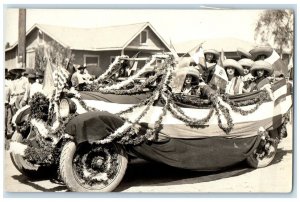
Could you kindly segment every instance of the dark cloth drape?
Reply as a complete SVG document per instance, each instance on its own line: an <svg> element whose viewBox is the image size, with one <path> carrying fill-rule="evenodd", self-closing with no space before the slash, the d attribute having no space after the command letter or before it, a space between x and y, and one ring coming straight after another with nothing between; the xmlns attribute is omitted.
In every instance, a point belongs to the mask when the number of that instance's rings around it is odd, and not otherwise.
<svg viewBox="0 0 300 202"><path fill-rule="evenodd" d="M92 142L103 139L112 133L118 128L122 126L124 122L120 117L105 111L96 111L94 112L90 112L79 115L72 119L66 126L66 133L67 133L75 137L75 141L79 144L86 141L91 142Z"/></svg>
<svg viewBox="0 0 300 202"><path fill-rule="evenodd" d="M260 142L260 136L253 136L255 137L241 138L236 138L232 139L228 138L217 137L198 139L177 139L173 138L166 142L157 143L149 142L136 146L127 146L128 151L129 151L137 156L145 159L160 162L175 167L179 168L203 171L212 171L221 169L243 161L250 155Z"/></svg>

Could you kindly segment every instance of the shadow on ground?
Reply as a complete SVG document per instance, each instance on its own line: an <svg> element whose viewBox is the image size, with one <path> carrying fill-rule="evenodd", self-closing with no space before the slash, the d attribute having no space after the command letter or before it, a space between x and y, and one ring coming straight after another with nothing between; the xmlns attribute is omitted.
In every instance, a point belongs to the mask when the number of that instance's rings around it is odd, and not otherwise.
<svg viewBox="0 0 300 202"><path fill-rule="evenodd" d="M130 164L129 164L125 175L119 186L115 190L116 192L125 191L125 190L135 186L160 186L175 185L192 184L197 183L214 181L241 175L247 173L251 172L255 169L249 167L246 162L242 162L231 167L223 170L217 171L208 171L204 172L187 170L175 168L170 166L158 163L152 162L147 162L142 160L138 160ZM287 150L278 149L277 153L271 165L281 162L284 156L293 151Z"/></svg>
<svg viewBox="0 0 300 202"><path fill-rule="evenodd" d="M179 185L190 184L214 181L241 175L251 172L255 169L249 167L246 162L242 162L232 167L223 170L217 171L209 171L204 172L181 169L176 168L163 164L152 162L143 161L138 159L129 164L124 177L120 184L114 191L117 192L125 191L131 187L144 186L156 186ZM23 184L30 186L36 190L44 192L53 192L68 191L67 187L61 182L56 180L55 176L43 176L34 179L30 179L25 176L20 174L12 176L13 179L18 181ZM275 164L280 163L285 155L292 153L292 150L286 150L278 149L276 156L271 165ZM51 188L44 187L42 181L47 181L48 179L51 183Z"/></svg>
<svg viewBox="0 0 300 202"><path fill-rule="evenodd" d="M44 192L52 192L67 191L67 187L65 186L63 182L56 180L55 178L49 179L49 177L45 176L40 177L37 179L30 179L24 175L15 175L11 177L23 184L30 186L36 190ZM52 188L47 188L39 184L41 183L38 182L44 181L46 180L48 180L52 183Z"/></svg>

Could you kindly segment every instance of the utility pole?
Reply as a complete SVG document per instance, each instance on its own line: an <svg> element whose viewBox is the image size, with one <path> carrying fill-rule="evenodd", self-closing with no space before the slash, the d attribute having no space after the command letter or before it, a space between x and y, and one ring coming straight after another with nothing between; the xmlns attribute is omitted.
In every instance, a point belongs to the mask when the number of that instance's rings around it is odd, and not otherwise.
<svg viewBox="0 0 300 202"><path fill-rule="evenodd" d="M19 24L18 31L18 54L17 59L18 63L22 64L22 67L25 68L26 68L26 32L26 9L19 9L19 19L18 26Z"/></svg>

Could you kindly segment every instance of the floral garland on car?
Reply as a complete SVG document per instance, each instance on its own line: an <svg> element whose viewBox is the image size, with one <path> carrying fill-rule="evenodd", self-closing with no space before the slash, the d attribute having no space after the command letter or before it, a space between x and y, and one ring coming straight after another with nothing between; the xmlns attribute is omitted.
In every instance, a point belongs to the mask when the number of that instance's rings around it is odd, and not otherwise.
<svg viewBox="0 0 300 202"><path fill-rule="evenodd" d="M158 71L155 75L146 79L144 83L137 85L130 89L124 89L134 81L138 77L145 72L146 67L154 62L155 58L154 56L151 61L144 66L141 70L134 75L128 78L128 80L105 87L95 85L94 87L100 92L117 94L121 95L128 94L144 93L145 87L160 78L156 88L147 99L117 114L125 120L124 124L104 139L94 142L94 144L108 144L114 141L123 144L131 144L136 145L148 140L157 140L159 131L162 129L162 122L168 111L176 118L184 122L187 126L199 128L204 127L215 113L217 115L219 127L228 135L234 126L229 107L235 112L245 115L252 113L258 109L258 107L269 99L268 94L264 91L253 98L244 102L233 102L227 95L221 96L213 91L209 91L208 87L204 87L208 98L211 104L209 109L207 115L200 119L190 117L184 112L182 108L178 106L178 101L183 102L185 98L179 97L173 94L168 87L172 78L172 73L173 69L171 60L167 60L163 68ZM49 164L57 158L53 153L55 144L64 133L66 123L73 117L71 116L63 120L58 115L56 124L49 125L48 120L53 118L55 109L56 104L44 98L42 95L36 94L31 103L32 109L32 114L30 119L30 123L38 136L36 140L42 149L38 149L29 147L25 152L25 156L29 161L42 164ZM140 123L142 119L146 116L160 98L164 103L161 111L154 123L154 127L144 130ZM111 64L108 70L95 81L99 82L103 81L110 73L116 70L120 58L116 58L115 62ZM95 108L88 107L80 97L75 95L82 107L87 111L95 111ZM255 107L249 110L244 110L238 107L249 105L250 104L255 104ZM199 98L199 102L196 101L191 104L198 106L208 102L202 102ZM28 145L33 145L30 140L26 140ZM94 174L89 174L84 177L88 178ZM78 169L88 170L88 168L82 168L78 167ZM52 110L45 110L50 108ZM92 179L90 181L94 183Z"/></svg>
<svg viewBox="0 0 300 202"><path fill-rule="evenodd" d="M57 146L58 141L65 138L71 138L66 136L64 132L66 124L75 116L71 114L68 118L63 119L58 116L57 106L56 105L55 110L50 110L52 104L57 105L56 103L51 104L49 100L46 96L41 93L35 93L29 103L31 111L30 116L27 122L27 126L32 128L31 134L32 138L26 139L19 143L17 142L12 142L11 147L17 151L17 147L20 147L20 144L22 144L23 151L19 151L23 157L33 164L46 165L50 165L57 162L58 157ZM56 121L52 125L48 123L48 119L53 119L53 116L56 116Z"/></svg>

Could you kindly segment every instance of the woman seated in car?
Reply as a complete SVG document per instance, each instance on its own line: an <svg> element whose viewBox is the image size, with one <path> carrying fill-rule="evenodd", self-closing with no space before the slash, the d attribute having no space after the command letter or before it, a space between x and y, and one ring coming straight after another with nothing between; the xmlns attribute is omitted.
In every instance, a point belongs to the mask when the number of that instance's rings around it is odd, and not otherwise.
<svg viewBox="0 0 300 202"><path fill-rule="evenodd" d="M242 80L244 83L244 88L243 92L247 92L247 88L248 89L250 84L254 79L254 78L250 72L252 66L254 62L253 60L246 58L244 58L238 61L238 63L243 67L244 71L244 76L242 76Z"/></svg>
<svg viewBox="0 0 300 202"><path fill-rule="evenodd" d="M241 94L243 91L244 83L241 76L245 75L244 74L244 70L242 66L236 61L232 59L225 59L223 63L224 68L226 71L228 79L228 82L225 89L225 93L229 94L230 95L234 95Z"/></svg>
<svg viewBox="0 0 300 202"><path fill-rule="evenodd" d="M197 93L199 81L199 73L197 69L193 67L189 67L187 68L186 69L186 74L183 85L181 91L182 94L185 95L196 95Z"/></svg>
<svg viewBox="0 0 300 202"><path fill-rule="evenodd" d="M271 76L273 72L273 69L271 64L265 61L260 60L254 62L251 69L251 73L255 78L253 82L251 83L250 84L248 92L256 91L260 90L265 89L269 90L271 88L270 81L267 76Z"/></svg>

